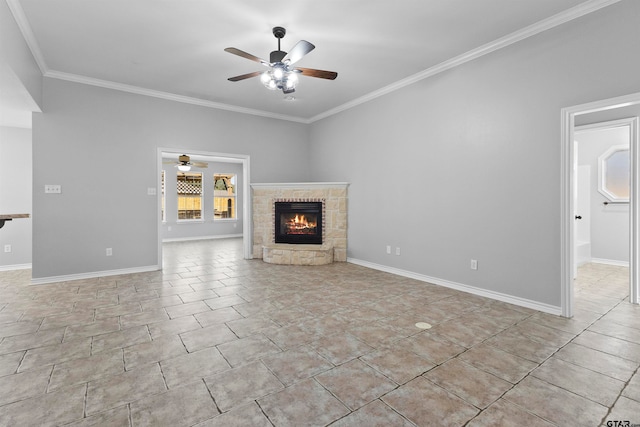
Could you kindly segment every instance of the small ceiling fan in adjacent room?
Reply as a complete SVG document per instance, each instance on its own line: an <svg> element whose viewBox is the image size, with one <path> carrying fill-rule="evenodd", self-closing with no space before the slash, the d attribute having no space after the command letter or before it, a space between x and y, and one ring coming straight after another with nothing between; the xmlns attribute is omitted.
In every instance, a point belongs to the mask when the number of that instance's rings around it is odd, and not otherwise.
<svg viewBox="0 0 640 427"><path fill-rule="evenodd" d="M260 58L236 48L231 47L224 49L225 51L259 63L269 68L267 71L258 71L229 78L229 81L235 82L247 79L253 77L259 76L264 86L271 90L282 90L283 93L288 94L294 92L298 82L298 74L311 77L333 80L337 77L337 72L298 67L294 67L293 65L314 49L314 45L304 40L300 40L288 53L280 50L280 40L285 36L286 32L285 28L281 27L273 27L273 33L278 41L278 49L271 52L269 62Z"/></svg>
<svg viewBox="0 0 640 427"><path fill-rule="evenodd" d="M190 170L192 166L199 168L207 168L209 163L203 162L190 162L190 156L186 155L187 154L183 154L178 157L178 161L164 161L163 164L174 164L180 171L185 172Z"/></svg>

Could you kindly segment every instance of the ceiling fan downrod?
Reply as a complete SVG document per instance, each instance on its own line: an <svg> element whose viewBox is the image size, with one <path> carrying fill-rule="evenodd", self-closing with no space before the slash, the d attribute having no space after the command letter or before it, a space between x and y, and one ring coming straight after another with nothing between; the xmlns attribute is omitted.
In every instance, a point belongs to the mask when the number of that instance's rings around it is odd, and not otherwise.
<svg viewBox="0 0 640 427"><path fill-rule="evenodd" d="M271 64L281 62L284 57L285 57L286 53L281 50L281 39L286 35L286 29L282 27L276 26L278 27L274 27L272 31L274 36L277 38L278 47L276 51L272 51L270 55L270 60Z"/></svg>

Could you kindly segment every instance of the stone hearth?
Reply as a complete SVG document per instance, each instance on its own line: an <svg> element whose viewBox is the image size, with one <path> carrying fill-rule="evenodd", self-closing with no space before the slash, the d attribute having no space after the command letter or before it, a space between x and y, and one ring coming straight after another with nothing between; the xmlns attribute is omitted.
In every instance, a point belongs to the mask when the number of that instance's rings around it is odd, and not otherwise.
<svg viewBox="0 0 640 427"><path fill-rule="evenodd" d="M313 265L320 265L335 262L345 262L347 258L347 193L348 183L320 182L318 183L284 183L252 184L253 226L253 257L275 264ZM323 231L323 245L316 245L274 244L274 226L275 218L273 209L275 200L322 200L324 204Z"/></svg>
<svg viewBox="0 0 640 427"><path fill-rule="evenodd" d="M276 264L297 265L323 265L332 263L334 260L334 253L333 246L329 245L283 244L278 243L274 244L267 244L263 246L263 260L268 263Z"/></svg>

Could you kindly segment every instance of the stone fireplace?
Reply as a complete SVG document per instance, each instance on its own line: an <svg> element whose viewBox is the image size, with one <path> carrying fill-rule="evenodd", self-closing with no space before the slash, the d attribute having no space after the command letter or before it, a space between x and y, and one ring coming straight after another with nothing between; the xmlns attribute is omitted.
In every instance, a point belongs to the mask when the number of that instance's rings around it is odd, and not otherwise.
<svg viewBox="0 0 640 427"><path fill-rule="evenodd" d="M335 261L342 262L346 261L347 236L347 183L278 183L274 184L252 184L253 226L253 257L262 259L266 262L277 264L312 265L328 264Z"/></svg>

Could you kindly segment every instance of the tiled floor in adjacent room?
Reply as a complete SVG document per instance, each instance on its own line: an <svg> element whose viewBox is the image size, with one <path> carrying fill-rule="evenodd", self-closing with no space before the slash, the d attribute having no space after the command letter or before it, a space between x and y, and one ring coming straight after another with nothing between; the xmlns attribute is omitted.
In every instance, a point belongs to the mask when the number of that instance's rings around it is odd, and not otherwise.
<svg viewBox="0 0 640 427"><path fill-rule="evenodd" d="M0 426L72 425L125 426L412 426L454 425L483 426L606 426L609 419L640 423L640 307L628 303L627 269L595 264L582 267L576 285L576 316L570 320L346 263L315 267L275 266L256 260L242 260L241 239L165 244L163 271L30 286L30 270L0 272ZM416 322L429 322L432 329L417 329Z"/></svg>

